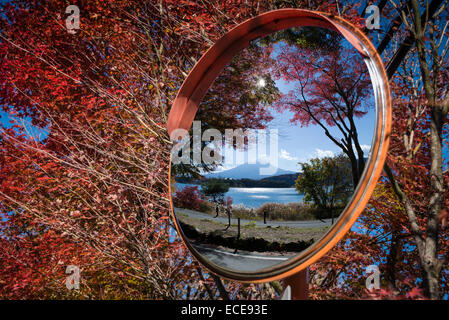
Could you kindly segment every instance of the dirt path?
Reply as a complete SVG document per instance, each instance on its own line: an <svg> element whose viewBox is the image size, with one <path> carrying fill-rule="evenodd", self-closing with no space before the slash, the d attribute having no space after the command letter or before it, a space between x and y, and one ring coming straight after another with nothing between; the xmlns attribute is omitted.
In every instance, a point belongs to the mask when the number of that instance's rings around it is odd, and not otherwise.
<svg viewBox="0 0 449 320"><path fill-rule="evenodd" d="M304 228L308 229L313 228L320 228L327 227L331 226L331 219L317 220L293 221L267 221L267 224L264 224L263 221L257 220L251 220L241 219L241 226L248 224L255 225L259 227L270 227L275 228L279 227L298 228ZM220 216L216 218L212 215L205 213L197 211L187 209L175 208L174 208L176 215L181 214L194 218L203 220L207 220L227 225L229 220L225 217ZM231 217L231 224L237 224L237 219Z"/></svg>
<svg viewBox="0 0 449 320"><path fill-rule="evenodd" d="M295 226L293 227L282 225L273 226L273 224L264 225L262 221L261 225L254 221L243 220L241 223L240 238L244 239L253 237L256 238L261 238L269 242L275 242L286 243L300 241L308 241L312 239L316 241L326 233L330 226L321 222L321 226L317 227ZM206 214L196 215L198 214L188 214L185 209L181 209L177 212L177 216L180 221L195 228L202 233L211 233L225 237L237 237L238 229L235 218L231 222L231 227L225 230L227 223L227 219L218 219Z"/></svg>

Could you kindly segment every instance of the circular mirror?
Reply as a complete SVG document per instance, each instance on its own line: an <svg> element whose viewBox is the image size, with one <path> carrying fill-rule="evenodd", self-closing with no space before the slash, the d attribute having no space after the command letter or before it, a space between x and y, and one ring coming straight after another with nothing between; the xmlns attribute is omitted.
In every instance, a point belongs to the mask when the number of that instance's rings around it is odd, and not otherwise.
<svg viewBox="0 0 449 320"><path fill-rule="evenodd" d="M351 226L366 204L381 170L385 156L389 126L389 92L384 69L368 40L342 20L329 22L328 18L301 10L278 10L250 20L263 26L244 33L237 27L211 48L192 71L180 90L169 119L169 129L173 144L170 174L170 188L172 208L176 226L183 239L196 258L212 271L230 279L255 282L279 278L300 270L320 257L336 243ZM290 21L298 14L304 23ZM324 22L317 24L317 17Z"/></svg>

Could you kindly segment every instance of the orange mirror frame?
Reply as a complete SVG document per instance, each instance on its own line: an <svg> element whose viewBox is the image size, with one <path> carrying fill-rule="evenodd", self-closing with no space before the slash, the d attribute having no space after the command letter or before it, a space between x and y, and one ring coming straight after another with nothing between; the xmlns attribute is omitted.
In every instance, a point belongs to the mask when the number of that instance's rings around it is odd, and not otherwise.
<svg viewBox="0 0 449 320"><path fill-rule="evenodd" d="M192 246L186 238L175 215L170 191L171 214L177 230L186 245L197 260L212 272L227 279L250 283L259 283L277 280L294 275L319 259L338 243L350 229L366 206L382 172L388 148L391 125L391 96L388 79L382 60L371 42L360 30L344 19L324 13L298 9L282 9L265 13L241 23L217 41L201 58L188 75L177 94L168 118L167 127L170 136L175 129L190 129L202 99L218 75L237 53L247 47L250 41L287 28L309 26L325 28L339 32L346 38L362 56L367 64L373 86L377 113L374 137L370 156L365 166L364 172L352 198L332 228L318 241L295 257L275 266L256 272L240 272L224 268L215 264L204 257ZM169 181L171 181L171 172L169 172Z"/></svg>

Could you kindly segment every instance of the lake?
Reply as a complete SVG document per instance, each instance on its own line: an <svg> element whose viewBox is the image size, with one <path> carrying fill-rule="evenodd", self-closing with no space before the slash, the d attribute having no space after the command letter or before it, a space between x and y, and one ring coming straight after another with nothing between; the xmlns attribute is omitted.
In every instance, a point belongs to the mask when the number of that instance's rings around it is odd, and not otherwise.
<svg viewBox="0 0 449 320"><path fill-rule="evenodd" d="M285 203L298 202L302 202L303 195L298 194L295 188L229 188L229 190L224 196L230 196L233 200L233 205L241 204L249 208L257 208L264 204L268 202ZM181 189L187 186L194 186L190 184L177 183L176 186ZM198 189L201 189L200 185Z"/></svg>

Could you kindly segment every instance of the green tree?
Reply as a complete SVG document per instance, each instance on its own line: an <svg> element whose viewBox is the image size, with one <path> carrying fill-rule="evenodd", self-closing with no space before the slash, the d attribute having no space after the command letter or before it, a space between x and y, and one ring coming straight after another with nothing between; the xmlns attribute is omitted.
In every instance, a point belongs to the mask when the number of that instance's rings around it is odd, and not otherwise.
<svg viewBox="0 0 449 320"><path fill-rule="evenodd" d="M223 201L223 199L225 194L229 189L229 185L224 182L223 180L219 179L207 179L201 186L202 191L206 196L211 197L212 197L213 202L218 203L216 202Z"/></svg>
<svg viewBox="0 0 449 320"><path fill-rule="evenodd" d="M310 163L300 163L302 170L295 183L295 187L298 192L304 194L304 201L313 203L318 209L329 211L333 218L333 212L336 207L343 207L348 201L353 192L353 188L351 172L351 167L349 159L343 155L333 157L315 158L310 160Z"/></svg>

